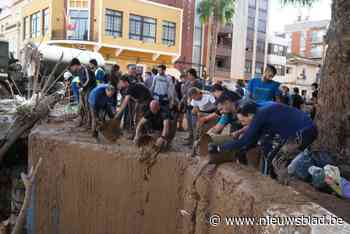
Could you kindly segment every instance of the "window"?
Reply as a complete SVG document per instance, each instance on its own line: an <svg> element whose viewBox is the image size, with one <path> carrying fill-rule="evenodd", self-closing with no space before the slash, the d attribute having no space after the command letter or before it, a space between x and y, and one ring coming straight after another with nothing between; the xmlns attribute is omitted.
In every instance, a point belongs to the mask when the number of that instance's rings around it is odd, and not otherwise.
<svg viewBox="0 0 350 234"><path fill-rule="evenodd" d="M29 21L29 17L25 17L23 21L23 39L28 39L30 36L30 32Z"/></svg>
<svg viewBox="0 0 350 234"><path fill-rule="evenodd" d="M249 4L248 2L249 5L249 8L256 8L256 0L249 0Z"/></svg>
<svg viewBox="0 0 350 234"><path fill-rule="evenodd" d="M268 9L268 0L260 0L259 10L267 11Z"/></svg>
<svg viewBox="0 0 350 234"><path fill-rule="evenodd" d="M46 35L49 29L49 10L48 8L44 10L43 11L43 35Z"/></svg>
<svg viewBox="0 0 350 234"><path fill-rule="evenodd" d="M268 47L268 54L276 55L279 56L286 56L286 47L284 46L270 43Z"/></svg>
<svg viewBox="0 0 350 234"><path fill-rule="evenodd" d="M248 19L248 28L254 30L255 24L255 17L253 17L249 16Z"/></svg>
<svg viewBox="0 0 350 234"><path fill-rule="evenodd" d="M39 36L40 34L40 12L38 12L31 15L31 38L35 38Z"/></svg>
<svg viewBox="0 0 350 234"><path fill-rule="evenodd" d="M268 16L267 17L267 12L265 11L259 10L259 19L263 20L267 21L266 20Z"/></svg>
<svg viewBox="0 0 350 234"><path fill-rule="evenodd" d="M278 64L274 64L271 66L274 66L276 68L277 72L277 74L275 75L280 76L284 76L285 74L285 68L286 70L285 66Z"/></svg>
<svg viewBox="0 0 350 234"><path fill-rule="evenodd" d="M303 68L301 72L298 77L299 80L305 80L306 78L306 68Z"/></svg>
<svg viewBox="0 0 350 234"><path fill-rule="evenodd" d="M251 73L252 71L252 61L250 60L246 60L245 63L245 73Z"/></svg>
<svg viewBox="0 0 350 234"><path fill-rule="evenodd" d="M71 35L68 36L68 39L73 40L88 40L88 20L89 14L88 10L70 10L69 13L70 20L70 24L74 25Z"/></svg>
<svg viewBox="0 0 350 234"><path fill-rule="evenodd" d="M265 53L265 41L259 40L257 42L257 49L256 47L257 52Z"/></svg>
<svg viewBox="0 0 350 234"><path fill-rule="evenodd" d="M323 52L322 46L318 45L313 45L311 49L311 57L314 58L321 58L322 56L322 50Z"/></svg>
<svg viewBox="0 0 350 234"><path fill-rule="evenodd" d="M259 62L256 63L255 73L258 74L263 74L263 70L264 64Z"/></svg>
<svg viewBox="0 0 350 234"><path fill-rule="evenodd" d="M162 37L163 44L170 45L175 45L176 33L176 24L172 22L166 21L164 21L163 24L163 39Z"/></svg>
<svg viewBox="0 0 350 234"><path fill-rule="evenodd" d="M142 40L140 41L155 43L156 41L156 19L153 18L140 16L131 14L130 17L129 34L129 38L135 40Z"/></svg>
<svg viewBox="0 0 350 234"><path fill-rule="evenodd" d="M254 45L254 41L250 39L247 39L246 50L252 52L253 50Z"/></svg>
<svg viewBox="0 0 350 234"><path fill-rule="evenodd" d="M266 21L265 20L261 20L260 18L258 26L258 31L260 32L264 32L265 34L266 30L266 26L267 28Z"/></svg>
<svg viewBox="0 0 350 234"><path fill-rule="evenodd" d="M108 9L106 9L106 26L105 31L106 35L116 37L122 37L122 19L123 15L122 12Z"/></svg>

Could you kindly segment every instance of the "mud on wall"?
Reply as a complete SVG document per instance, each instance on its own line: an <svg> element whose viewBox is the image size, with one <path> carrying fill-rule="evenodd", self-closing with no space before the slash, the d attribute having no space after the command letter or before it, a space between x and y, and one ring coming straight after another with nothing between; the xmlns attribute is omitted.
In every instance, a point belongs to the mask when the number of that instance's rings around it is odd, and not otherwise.
<svg viewBox="0 0 350 234"><path fill-rule="evenodd" d="M34 202L34 214L29 219L32 233L43 234L95 234L138 233L151 234L178 233L181 226L181 218L178 210L183 207L182 192L184 165L184 157L176 157L172 154L162 157L152 170L151 176L147 182L144 177L143 165L136 160L136 150L120 146L120 151L107 147L97 147L96 145L71 142L67 139L33 134L30 138L30 164L34 163L39 157L43 157L43 162L36 186Z"/></svg>
<svg viewBox="0 0 350 234"><path fill-rule="evenodd" d="M268 177L263 177L256 171L231 164L223 165L210 176L206 173L198 179L193 187L193 180L199 169L198 164L191 164L182 152L162 154L151 172L151 176L147 179L144 172L145 166L137 160L137 150L124 141L115 147L78 142L64 133L53 134L48 131L38 131L30 136L29 160L32 165L40 157L44 158L36 185L32 208L29 213L29 233L42 234L220 234L245 233L249 234L260 233L350 233L349 226L328 228L324 226L320 228L305 226L235 226L219 225L215 227L209 225L207 221L210 215L263 217L267 215L279 216L330 215L328 211L312 203L306 198L289 187L279 185ZM181 210L185 215L181 216Z"/></svg>

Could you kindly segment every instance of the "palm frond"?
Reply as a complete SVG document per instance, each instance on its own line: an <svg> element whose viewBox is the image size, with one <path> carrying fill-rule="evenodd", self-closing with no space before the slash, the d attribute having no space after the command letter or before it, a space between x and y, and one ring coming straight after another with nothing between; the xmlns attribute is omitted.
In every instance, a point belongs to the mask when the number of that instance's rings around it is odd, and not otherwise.
<svg viewBox="0 0 350 234"><path fill-rule="evenodd" d="M211 16L212 17L213 15L215 21L219 22L220 24L224 24L228 22L231 22L235 11L235 0L202 0L197 9L197 12L199 15L202 23L208 23Z"/></svg>
<svg viewBox="0 0 350 234"><path fill-rule="evenodd" d="M280 0L283 5L287 5L290 4L294 5L309 6L309 7L313 5L316 2L320 0Z"/></svg>

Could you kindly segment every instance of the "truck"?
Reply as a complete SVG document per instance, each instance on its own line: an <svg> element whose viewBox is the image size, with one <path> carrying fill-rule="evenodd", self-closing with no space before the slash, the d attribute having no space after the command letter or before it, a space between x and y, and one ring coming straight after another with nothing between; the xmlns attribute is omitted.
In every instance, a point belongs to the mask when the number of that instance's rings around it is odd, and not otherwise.
<svg viewBox="0 0 350 234"><path fill-rule="evenodd" d="M6 41L0 41L0 99L9 98L14 94L25 96L27 93L30 87L27 83L31 80L22 69L22 65L19 60L15 59L13 55L9 51L9 43ZM105 61L103 57L100 53L78 49L62 47L60 46L41 44L38 49L41 55L41 69L40 74L44 74L39 79L45 79L51 72L63 53L63 58L56 72L55 76L60 76L67 69L70 62L73 58L78 58L82 64L88 64L91 59L96 59L99 66L105 66Z"/></svg>

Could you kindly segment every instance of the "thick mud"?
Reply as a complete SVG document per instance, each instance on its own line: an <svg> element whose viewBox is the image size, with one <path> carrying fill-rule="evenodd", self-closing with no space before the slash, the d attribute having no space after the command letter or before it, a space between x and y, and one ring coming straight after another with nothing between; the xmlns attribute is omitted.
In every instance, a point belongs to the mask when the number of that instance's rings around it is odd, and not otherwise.
<svg viewBox="0 0 350 234"><path fill-rule="evenodd" d="M42 125L31 133L29 143L29 164L33 164L42 156L43 164L38 176L33 204L28 221L32 233L43 234L59 233L72 234L118 233L133 234L181 234L264 233L331 233L335 230L323 229L327 232L319 232L315 227L305 226L290 226L286 227L223 225L211 226L208 221L210 215L262 217L269 215L287 216L294 215L330 215L328 211L313 203L322 200L319 192L307 190L305 196L289 186L283 186L268 177L261 176L257 169L244 167L234 163L230 163L216 167L204 167L205 159L192 159L188 157L190 150L181 145L181 133L177 136L169 152L159 154L146 177L145 171L149 165L142 161L140 150L122 136L114 145L94 140L85 129L76 128L72 122ZM323 205L339 216L350 215L350 203L334 197L329 206ZM350 233L350 228L341 226L336 233Z"/></svg>

